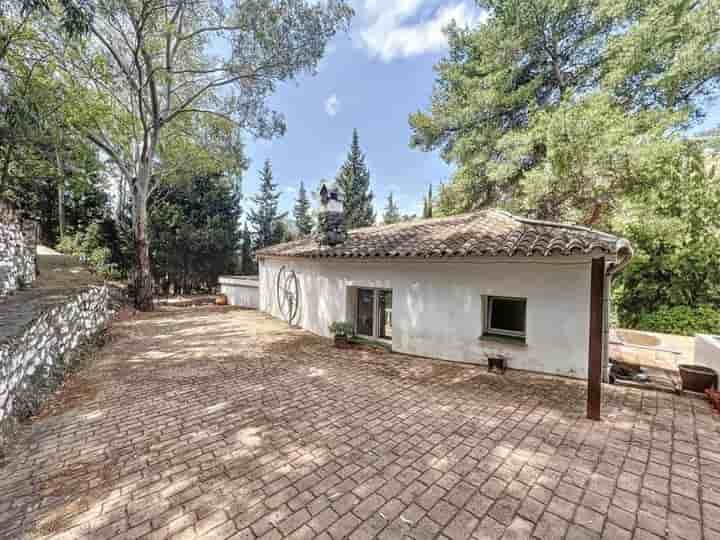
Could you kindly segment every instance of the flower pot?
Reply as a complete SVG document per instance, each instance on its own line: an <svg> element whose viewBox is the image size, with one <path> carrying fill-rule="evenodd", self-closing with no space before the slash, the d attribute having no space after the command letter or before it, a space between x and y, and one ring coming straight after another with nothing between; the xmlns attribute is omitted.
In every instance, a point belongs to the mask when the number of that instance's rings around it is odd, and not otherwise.
<svg viewBox="0 0 720 540"><path fill-rule="evenodd" d="M334 346L338 348L349 348L350 345L348 336L344 335L335 335L334 338Z"/></svg>
<svg viewBox="0 0 720 540"><path fill-rule="evenodd" d="M708 367L696 365L679 365L678 368L682 383L683 390L687 390L702 393L708 388L717 389L718 376L716 371Z"/></svg>

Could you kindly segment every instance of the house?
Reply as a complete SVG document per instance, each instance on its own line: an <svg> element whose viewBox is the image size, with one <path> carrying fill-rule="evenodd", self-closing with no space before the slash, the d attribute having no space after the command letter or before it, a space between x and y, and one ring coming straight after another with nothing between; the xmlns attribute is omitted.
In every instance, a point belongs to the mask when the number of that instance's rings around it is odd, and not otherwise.
<svg viewBox="0 0 720 540"><path fill-rule="evenodd" d="M318 232L315 236L259 250L259 309L319 335L330 336L329 325L335 321L350 321L359 335L391 345L393 351L454 361L484 364L488 356L504 356L510 368L581 378L589 377L590 356L595 355L596 377L600 377L607 348L607 322L609 279L631 259L632 251L627 240L583 227L520 218L500 210L484 210L462 215L344 231L342 224L342 195L334 185L322 185Z"/></svg>

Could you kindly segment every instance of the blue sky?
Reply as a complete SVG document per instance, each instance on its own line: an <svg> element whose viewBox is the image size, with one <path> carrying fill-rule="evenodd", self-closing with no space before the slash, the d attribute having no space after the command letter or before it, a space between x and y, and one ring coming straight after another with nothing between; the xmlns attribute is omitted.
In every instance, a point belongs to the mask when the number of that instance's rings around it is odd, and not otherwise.
<svg viewBox="0 0 720 540"><path fill-rule="evenodd" d="M271 158L275 178L282 190L281 207L286 211L293 206L300 179L310 189L314 189L322 178L333 178L347 154L353 128L357 128L371 173L371 185L376 197L376 209L380 215L389 191L393 192L403 213L420 213L428 182L436 185L450 177L452 170L437 154L410 149L409 113L428 107L435 77L433 66L447 49L442 29L452 18L460 24L476 24L482 16L471 0L353 0L356 13L349 33L342 33L332 41L316 75L280 86L268 104L285 115L287 126L286 136L269 141L248 140L246 151L251 163L243 179L243 192L248 197L257 191L259 169L266 158ZM703 125L710 127L720 126L720 107L716 103Z"/></svg>

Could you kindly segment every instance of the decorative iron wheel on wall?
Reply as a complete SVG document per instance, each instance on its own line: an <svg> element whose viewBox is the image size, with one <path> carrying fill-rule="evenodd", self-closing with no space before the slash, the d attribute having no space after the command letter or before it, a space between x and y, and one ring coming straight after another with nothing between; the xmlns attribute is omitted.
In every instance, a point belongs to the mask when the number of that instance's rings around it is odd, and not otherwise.
<svg viewBox="0 0 720 540"><path fill-rule="evenodd" d="M297 316L299 305L299 285L297 276L294 270L289 269L283 265L278 272L276 280L276 297L279 310L284 320L293 325Z"/></svg>

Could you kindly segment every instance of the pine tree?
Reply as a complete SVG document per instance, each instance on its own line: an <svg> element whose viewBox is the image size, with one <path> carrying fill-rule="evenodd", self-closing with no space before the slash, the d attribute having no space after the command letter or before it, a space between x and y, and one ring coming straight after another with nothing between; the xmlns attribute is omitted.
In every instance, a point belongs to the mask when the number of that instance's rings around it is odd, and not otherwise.
<svg viewBox="0 0 720 540"><path fill-rule="evenodd" d="M240 270L242 275L251 275L256 273L255 262L253 261L252 238L246 221L243 228L241 244L241 253Z"/></svg>
<svg viewBox="0 0 720 540"><path fill-rule="evenodd" d="M303 183L301 180L298 195L293 212L295 220L296 226L301 236L306 236L312 233L313 221L310 212L310 203Z"/></svg>
<svg viewBox="0 0 720 540"><path fill-rule="evenodd" d="M373 207L373 193L369 190L370 174L365 161L365 156L360 148L357 130L353 131L351 147L346 160L342 166L336 178L337 183L345 195L344 208L346 229L350 229L373 225L375 221L375 213Z"/></svg>
<svg viewBox="0 0 720 540"><path fill-rule="evenodd" d="M277 190L277 184L273 182L273 177L271 164L269 158L260 172L261 184L259 193L251 199L257 207L250 210L248 218L252 227L254 236L254 246L256 250L278 243L281 236L278 232L278 223L284 218L286 214L278 214L278 201L280 194Z"/></svg>
<svg viewBox="0 0 720 540"><path fill-rule="evenodd" d="M391 191L388 196L387 203L383 217L384 224L391 224L399 222L401 218L398 205L395 202Z"/></svg>
<svg viewBox="0 0 720 540"><path fill-rule="evenodd" d="M432 218L433 214L433 197L432 184L430 184L428 190L427 196L424 200L423 213L423 218Z"/></svg>

